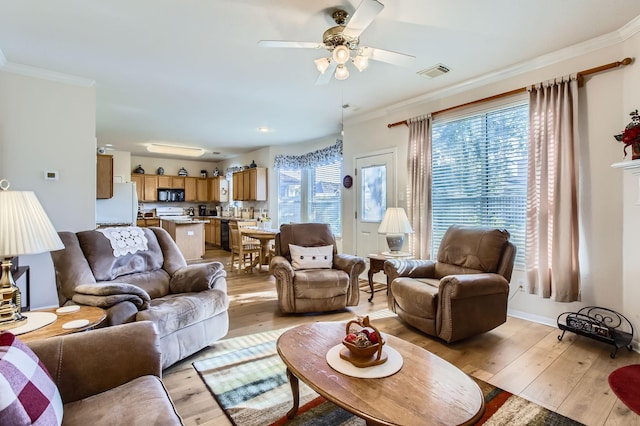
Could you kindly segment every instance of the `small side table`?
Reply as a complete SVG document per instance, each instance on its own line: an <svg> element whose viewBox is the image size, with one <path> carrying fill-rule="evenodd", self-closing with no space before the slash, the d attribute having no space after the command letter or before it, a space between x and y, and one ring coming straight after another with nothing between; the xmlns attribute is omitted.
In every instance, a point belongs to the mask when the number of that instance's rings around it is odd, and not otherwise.
<svg viewBox="0 0 640 426"><path fill-rule="evenodd" d="M368 254L369 262L368 282L370 287L371 295L368 301L371 302L374 296L373 282L373 278L374 274L378 272L383 271L385 261L391 259L408 259L412 257L410 253L399 252L399 253L382 252L380 253ZM388 293L388 286L387 291Z"/></svg>
<svg viewBox="0 0 640 426"><path fill-rule="evenodd" d="M58 308L44 309L35 311L31 311L32 313L39 312L47 312L57 314L56 320L50 324L32 331L17 335L19 339L24 342L29 342L45 338L78 332L92 329L99 325L106 317L106 311L100 308L91 306L80 306L79 310L69 313L55 313ZM81 327L75 328L63 328L63 325L71 321L76 321L79 320L88 320L87 324Z"/></svg>

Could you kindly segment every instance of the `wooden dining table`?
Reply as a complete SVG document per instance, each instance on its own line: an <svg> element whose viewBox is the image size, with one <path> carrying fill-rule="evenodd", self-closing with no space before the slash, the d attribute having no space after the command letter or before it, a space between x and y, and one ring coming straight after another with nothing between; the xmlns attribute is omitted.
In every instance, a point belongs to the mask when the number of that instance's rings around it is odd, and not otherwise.
<svg viewBox="0 0 640 426"><path fill-rule="evenodd" d="M239 227L241 235L256 239L260 242L261 248L261 252L260 257L256 258L253 263L245 269L250 270L257 266L261 269L262 265L268 264L269 244L274 239L278 232L276 229L265 229L251 226L249 227Z"/></svg>

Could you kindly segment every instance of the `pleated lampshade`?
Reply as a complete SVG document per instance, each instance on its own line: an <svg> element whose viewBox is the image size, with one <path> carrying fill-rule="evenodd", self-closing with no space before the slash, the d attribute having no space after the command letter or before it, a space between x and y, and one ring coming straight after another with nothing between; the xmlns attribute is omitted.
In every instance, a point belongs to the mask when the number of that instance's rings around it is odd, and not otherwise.
<svg viewBox="0 0 640 426"><path fill-rule="evenodd" d="M51 222L34 193L30 191L16 191L0 190L0 257L12 257L21 255L34 254L63 249L63 244Z"/></svg>

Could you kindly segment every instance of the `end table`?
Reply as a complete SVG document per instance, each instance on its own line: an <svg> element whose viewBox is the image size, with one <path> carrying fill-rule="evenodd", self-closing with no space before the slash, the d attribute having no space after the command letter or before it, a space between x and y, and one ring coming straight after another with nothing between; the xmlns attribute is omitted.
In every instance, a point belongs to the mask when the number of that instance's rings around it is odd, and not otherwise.
<svg viewBox="0 0 640 426"><path fill-rule="evenodd" d="M384 270L384 264L386 260L393 259L408 259L412 258L411 253L400 252L396 253L386 252L369 254L368 253L369 263L368 282L370 287L371 295L368 301L371 302L374 296L373 281L373 277L375 273L379 272ZM388 291L388 283L387 285L387 293Z"/></svg>

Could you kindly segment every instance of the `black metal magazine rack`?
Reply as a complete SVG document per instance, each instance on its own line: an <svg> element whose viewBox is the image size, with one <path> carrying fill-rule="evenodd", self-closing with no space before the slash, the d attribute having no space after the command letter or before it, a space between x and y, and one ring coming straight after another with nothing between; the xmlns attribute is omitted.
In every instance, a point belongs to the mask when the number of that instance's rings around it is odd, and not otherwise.
<svg viewBox="0 0 640 426"><path fill-rule="evenodd" d="M615 346L610 356L611 358L615 358L618 349L624 347L631 351L632 349L631 342L633 338L633 327L629 320L621 314L615 311L605 308L593 306L589 306L581 309L577 312L567 312L560 314L557 320L558 329L562 330L562 334L558 336L558 340L562 340L566 331L568 331L602 342Z"/></svg>

